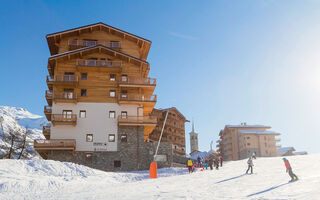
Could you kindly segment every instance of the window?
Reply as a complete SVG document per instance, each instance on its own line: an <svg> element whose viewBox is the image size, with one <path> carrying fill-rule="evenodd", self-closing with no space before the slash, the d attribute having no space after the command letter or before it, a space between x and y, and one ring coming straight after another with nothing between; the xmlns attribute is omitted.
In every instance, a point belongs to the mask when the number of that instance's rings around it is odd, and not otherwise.
<svg viewBox="0 0 320 200"><path fill-rule="evenodd" d="M127 75L122 75L121 78L122 83L123 82L127 82L128 80Z"/></svg>
<svg viewBox="0 0 320 200"><path fill-rule="evenodd" d="M115 118L115 111L109 111L109 118Z"/></svg>
<svg viewBox="0 0 320 200"><path fill-rule="evenodd" d="M121 90L121 98L127 98L127 90Z"/></svg>
<svg viewBox="0 0 320 200"><path fill-rule="evenodd" d="M72 110L63 110L63 118L71 119L72 115Z"/></svg>
<svg viewBox="0 0 320 200"><path fill-rule="evenodd" d="M79 118L86 118L86 111L84 110L80 110L79 114Z"/></svg>
<svg viewBox="0 0 320 200"><path fill-rule="evenodd" d="M87 96L87 90L85 89L81 89L81 96Z"/></svg>
<svg viewBox="0 0 320 200"><path fill-rule="evenodd" d="M121 134L120 138L121 140L121 142L127 142L127 134Z"/></svg>
<svg viewBox="0 0 320 200"><path fill-rule="evenodd" d="M110 41L110 48L121 48L120 42L118 41Z"/></svg>
<svg viewBox="0 0 320 200"><path fill-rule="evenodd" d="M74 90L72 89L64 89L64 98L67 99L73 99Z"/></svg>
<svg viewBox="0 0 320 200"><path fill-rule="evenodd" d="M250 137L247 137L247 139L250 139Z"/></svg>
<svg viewBox="0 0 320 200"><path fill-rule="evenodd" d="M90 152L86 153L85 152L86 161L92 161L92 153Z"/></svg>
<svg viewBox="0 0 320 200"><path fill-rule="evenodd" d="M87 80L87 73L81 73L81 80Z"/></svg>
<svg viewBox="0 0 320 200"><path fill-rule="evenodd" d="M114 74L110 74L110 81L115 81L116 79L116 75Z"/></svg>
<svg viewBox="0 0 320 200"><path fill-rule="evenodd" d="M86 137L86 142L93 142L93 134L87 134Z"/></svg>
<svg viewBox="0 0 320 200"><path fill-rule="evenodd" d="M115 97L116 95L116 94L115 90L110 90L109 93L110 98L111 97Z"/></svg>
<svg viewBox="0 0 320 200"><path fill-rule="evenodd" d="M250 143L247 143L247 146L250 146Z"/></svg>
<svg viewBox="0 0 320 200"><path fill-rule="evenodd" d="M114 167L117 168L121 167L121 161L114 161Z"/></svg>
<svg viewBox="0 0 320 200"><path fill-rule="evenodd" d="M115 134L109 134L108 141L111 142L115 142Z"/></svg>
<svg viewBox="0 0 320 200"><path fill-rule="evenodd" d="M121 111L121 117L122 119L126 119L127 117L127 111Z"/></svg>
<svg viewBox="0 0 320 200"><path fill-rule="evenodd" d="M71 81L71 82L75 80L74 77L74 73L72 72L65 72L64 75L64 81L68 81L66 82L70 81Z"/></svg>

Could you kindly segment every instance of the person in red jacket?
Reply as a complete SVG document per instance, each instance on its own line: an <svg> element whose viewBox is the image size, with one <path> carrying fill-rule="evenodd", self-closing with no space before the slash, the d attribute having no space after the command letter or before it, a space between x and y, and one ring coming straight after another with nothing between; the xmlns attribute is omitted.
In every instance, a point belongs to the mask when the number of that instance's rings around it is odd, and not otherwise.
<svg viewBox="0 0 320 200"><path fill-rule="evenodd" d="M285 164L286 168L286 172L289 172L290 178L291 176L291 181L298 180L298 178L292 171L291 165L290 165L289 161L285 158L283 158L283 160Z"/></svg>

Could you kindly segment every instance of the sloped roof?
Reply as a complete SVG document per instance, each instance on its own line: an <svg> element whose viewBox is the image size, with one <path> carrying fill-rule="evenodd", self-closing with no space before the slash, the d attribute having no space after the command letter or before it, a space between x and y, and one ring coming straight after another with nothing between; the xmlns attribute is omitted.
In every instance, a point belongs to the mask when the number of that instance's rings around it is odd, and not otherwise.
<svg viewBox="0 0 320 200"><path fill-rule="evenodd" d="M249 129L251 130L239 130L239 133L244 134L253 134L268 135L279 135L281 134L274 131L260 130L255 130Z"/></svg>
<svg viewBox="0 0 320 200"><path fill-rule="evenodd" d="M277 148L277 153L281 154L281 155L285 154L289 151L295 151L294 147L283 147L278 149Z"/></svg>
<svg viewBox="0 0 320 200"><path fill-rule="evenodd" d="M47 39L49 37L55 36L53 35L61 34L69 32L77 31L81 29L92 27L99 26L103 26L125 34L138 38L141 40L144 40L146 42L151 43L151 41L142 37L136 35L125 31L114 27L106 24L102 22L98 22L98 23L91 24L74 28L61 31L49 34L46 35Z"/></svg>
<svg viewBox="0 0 320 200"><path fill-rule="evenodd" d="M175 110L183 119L185 119L186 122L190 122L191 121L187 120L185 116L175 107L172 107L164 109L159 108L155 108L155 109L163 111L171 110Z"/></svg>
<svg viewBox="0 0 320 200"><path fill-rule="evenodd" d="M102 48L114 53L121 55L122 55L129 58L137 61L143 63L147 63L145 64L149 63L145 61L140 59L124 53L122 52L117 51L112 49L112 48L105 46L101 44L96 45L92 46L91 46L78 49L70 51L65 52L51 56L50 55L49 60L52 59L61 57L76 53L94 49L98 48Z"/></svg>

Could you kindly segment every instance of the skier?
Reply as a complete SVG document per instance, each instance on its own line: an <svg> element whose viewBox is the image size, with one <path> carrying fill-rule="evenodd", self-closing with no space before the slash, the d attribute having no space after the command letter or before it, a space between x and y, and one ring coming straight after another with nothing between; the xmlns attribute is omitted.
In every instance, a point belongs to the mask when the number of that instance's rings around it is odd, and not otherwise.
<svg viewBox="0 0 320 200"><path fill-rule="evenodd" d="M219 163L217 155L214 160L214 164L216 168L217 171L219 168Z"/></svg>
<svg viewBox="0 0 320 200"><path fill-rule="evenodd" d="M209 164L210 170L213 170L213 159L211 158L209 158Z"/></svg>
<svg viewBox="0 0 320 200"><path fill-rule="evenodd" d="M199 155L197 158L198 164L198 166L196 167L201 167L201 159Z"/></svg>
<svg viewBox="0 0 320 200"><path fill-rule="evenodd" d="M187 161L188 172L191 173L192 172L192 168L193 164L191 159L189 158Z"/></svg>
<svg viewBox="0 0 320 200"><path fill-rule="evenodd" d="M289 161L285 158L283 158L284 163L285 163L286 170L287 174L289 171L289 175L291 178L290 182L297 180L298 180L298 178L292 171L291 165L290 165Z"/></svg>
<svg viewBox="0 0 320 200"><path fill-rule="evenodd" d="M248 166L248 168L246 172L247 175L249 170L251 167L251 175L253 172L253 162L251 157L250 156L247 162Z"/></svg>
<svg viewBox="0 0 320 200"><path fill-rule="evenodd" d="M206 171L208 168L208 161L209 160L205 159L205 165Z"/></svg>
<svg viewBox="0 0 320 200"><path fill-rule="evenodd" d="M252 158L256 159L256 153L254 151L252 154Z"/></svg>
<svg viewBox="0 0 320 200"><path fill-rule="evenodd" d="M222 156L219 156L220 167L222 167L223 160Z"/></svg>

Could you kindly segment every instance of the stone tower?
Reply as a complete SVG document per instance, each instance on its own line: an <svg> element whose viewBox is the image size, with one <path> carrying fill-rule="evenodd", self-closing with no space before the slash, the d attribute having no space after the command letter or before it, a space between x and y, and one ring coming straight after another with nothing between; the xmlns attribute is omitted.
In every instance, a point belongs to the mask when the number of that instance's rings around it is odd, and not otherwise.
<svg viewBox="0 0 320 200"><path fill-rule="evenodd" d="M192 124L192 131L188 134L190 134L190 153L191 155L194 151L198 151L198 133L195 132L194 125L194 121Z"/></svg>

